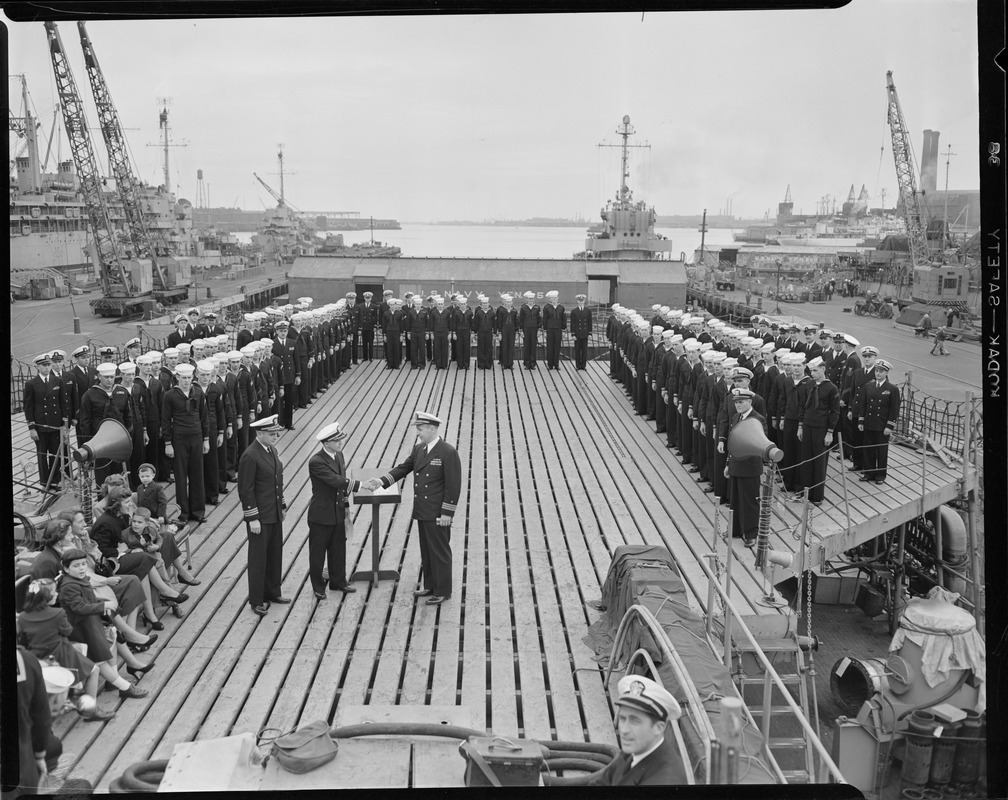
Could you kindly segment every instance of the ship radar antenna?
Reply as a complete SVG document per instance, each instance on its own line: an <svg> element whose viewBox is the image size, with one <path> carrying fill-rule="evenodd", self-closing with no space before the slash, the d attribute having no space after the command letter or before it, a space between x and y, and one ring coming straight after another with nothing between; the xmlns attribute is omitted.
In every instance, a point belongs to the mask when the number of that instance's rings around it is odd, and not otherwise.
<svg viewBox="0 0 1008 800"><path fill-rule="evenodd" d="M622 142L619 146L601 142L598 147L621 147L621 171L620 186L616 196L616 201L629 205L632 201L632 191L629 187L629 152L630 148L650 149L650 145L646 143L637 145L629 144L629 137L634 134L635 130L631 124L629 115L623 115L622 124L615 132L622 138Z"/></svg>

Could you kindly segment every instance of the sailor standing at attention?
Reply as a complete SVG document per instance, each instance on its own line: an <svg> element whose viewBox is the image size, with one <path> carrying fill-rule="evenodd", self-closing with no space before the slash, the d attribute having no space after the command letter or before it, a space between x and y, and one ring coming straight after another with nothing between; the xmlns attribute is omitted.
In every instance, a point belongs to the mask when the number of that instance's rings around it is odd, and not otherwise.
<svg viewBox="0 0 1008 800"><path fill-rule="evenodd" d="M558 291L553 290L546 293L547 303L543 310L542 325L546 332L546 353L547 369L554 369L559 370L559 363L562 334L567 325L566 310L558 301L559 295Z"/></svg>
<svg viewBox="0 0 1008 800"><path fill-rule="evenodd" d="M519 311L519 323L523 333L523 366L527 369L536 369L537 348L538 340L538 332L542 325L542 313L540 308L534 301L536 296L532 291L528 291L523 294L525 302Z"/></svg>
<svg viewBox="0 0 1008 800"><path fill-rule="evenodd" d="M653 680L640 675L625 675L618 683L618 691L616 727L619 735L621 752L604 768L592 774L586 784L594 786L675 785L688 783L682 756L678 753L670 727L681 715L681 709L673 695Z"/></svg>
<svg viewBox="0 0 1008 800"><path fill-rule="evenodd" d="M585 306L586 294L576 294L577 307L571 311L570 318L572 335L574 339L574 356L576 370L586 370L588 339L593 329L592 311Z"/></svg>
<svg viewBox="0 0 1008 800"><path fill-rule="evenodd" d="M364 488L373 491L380 487L387 488L412 472L414 476L414 495L413 518L418 523L423 587L413 592L415 597L427 597L427 605L440 605L452 596L452 556L450 544L450 529L461 489L461 464L457 451L438 436L442 420L427 412L417 411L414 418L419 440L406 459L380 478L374 478L364 483Z"/></svg>
<svg viewBox="0 0 1008 800"><path fill-rule="evenodd" d="M289 604L291 599L283 597L281 590L282 574L283 538L282 524L287 510L283 494L283 467L275 448L284 429L276 414L251 423L257 430L256 439L241 456L238 469L238 492L248 533L248 599L252 611L259 616L265 616L271 603Z"/></svg>
<svg viewBox="0 0 1008 800"><path fill-rule="evenodd" d="M362 347L362 360L371 361L373 357L373 349L375 334L375 329L379 322L378 307L372 303L373 293L369 291L363 292L364 302L359 309L360 326Z"/></svg>

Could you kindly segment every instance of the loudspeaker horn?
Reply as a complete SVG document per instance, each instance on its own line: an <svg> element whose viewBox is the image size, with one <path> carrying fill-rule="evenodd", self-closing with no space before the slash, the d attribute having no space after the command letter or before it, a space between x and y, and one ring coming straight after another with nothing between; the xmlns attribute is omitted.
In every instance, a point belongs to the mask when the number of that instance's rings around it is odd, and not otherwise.
<svg viewBox="0 0 1008 800"><path fill-rule="evenodd" d="M132 442L129 432L122 423L114 419L105 419L101 424L93 437L79 449L74 450L73 459L81 463L92 462L99 458L103 458L112 461L126 461L132 453Z"/></svg>
<svg viewBox="0 0 1008 800"><path fill-rule="evenodd" d="M759 420L750 417L740 423L730 430L727 442L727 452L735 458L743 458L759 456L764 460L779 462L783 457L783 451L776 447L767 437L764 432Z"/></svg>

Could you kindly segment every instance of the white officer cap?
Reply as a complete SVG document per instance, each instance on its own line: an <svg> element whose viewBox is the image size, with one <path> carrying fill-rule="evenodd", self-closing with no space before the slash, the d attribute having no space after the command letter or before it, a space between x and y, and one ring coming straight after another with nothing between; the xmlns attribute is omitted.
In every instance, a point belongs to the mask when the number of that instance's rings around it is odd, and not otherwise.
<svg viewBox="0 0 1008 800"><path fill-rule="evenodd" d="M646 677L637 675L625 675L618 683L618 694L617 705L636 708L659 720L675 720L680 718L682 712L680 707L673 695L655 681Z"/></svg>
<svg viewBox="0 0 1008 800"><path fill-rule="evenodd" d="M141 347L141 341L138 337L134 337L125 343L125 347L128 349L134 347Z"/></svg>
<svg viewBox="0 0 1008 800"><path fill-rule="evenodd" d="M181 313L175 316L174 321L176 324L180 322L189 322L185 314Z"/></svg>
<svg viewBox="0 0 1008 800"><path fill-rule="evenodd" d="M197 315L198 317L200 310L198 306L187 309L186 314L188 316Z"/></svg>
<svg viewBox="0 0 1008 800"><path fill-rule="evenodd" d="M750 379L753 377L752 371L744 367L736 366L731 370L731 375L732 379L740 377L744 377Z"/></svg>
<svg viewBox="0 0 1008 800"><path fill-rule="evenodd" d="M277 414L272 415L249 423L250 427L263 432L279 432L285 429L279 423Z"/></svg>
<svg viewBox="0 0 1008 800"><path fill-rule="evenodd" d="M323 427L316 435L317 442L325 442L331 440L339 441L345 439L348 434L342 428L339 422L333 422Z"/></svg>
<svg viewBox="0 0 1008 800"><path fill-rule="evenodd" d="M819 337L820 339L824 338L828 339L833 337L833 331L828 329L824 328L819 331Z"/></svg>
<svg viewBox="0 0 1008 800"><path fill-rule="evenodd" d="M848 334L844 334L844 339L845 343L855 347L859 347L860 343L856 338Z"/></svg>
<svg viewBox="0 0 1008 800"><path fill-rule="evenodd" d="M98 364L97 369L100 376L105 377L114 376L118 367L114 364L105 362Z"/></svg>
<svg viewBox="0 0 1008 800"><path fill-rule="evenodd" d="M755 393L749 389L741 388L734 388L731 393L734 401L744 400L747 399L751 400L755 397Z"/></svg>
<svg viewBox="0 0 1008 800"><path fill-rule="evenodd" d="M81 355L90 355L90 350L89 346L85 344L78 347L72 351L71 355L75 358Z"/></svg>
<svg viewBox="0 0 1008 800"><path fill-rule="evenodd" d="M880 370L888 372L892 369L891 364L883 359L878 359L875 364L876 371Z"/></svg>
<svg viewBox="0 0 1008 800"><path fill-rule="evenodd" d="M208 319L215 319L219 316L212 308L206 312L204 316Z"/></svg>
<svg viewBox="0 0 1008 800"><path fill-rule="evenodd" d="M861 355L870 357L873 356L878 356L879 352L878 349L872 346L865 346L860 350Z"/></svg>
<svg viewBox="0 0 1008 800"><path fill-rule="evenodd" d="M214 360L208 359L202 359L197 362L196 366L199 371L205 373L212 373L216 367Z"/></svg>
<svg viewBox="0 0 1008 800"><path fill-rule="evenodd" d="M442 425L442 420L430 413L418 410L415 412L414 425L427 424L438 426Z"/></svg>
<svg viewBox="0 0 1008 800"><path fill-rule="evenodd" d="M34 363L38 365L51 363L51 353L47 352L37 355L34 359Z"/></svg>
<svg viewBox="0 0 1008 800"><path fill-rule="evenodd" d="M289 328L289 322L285 319L279 319L275 324L275 329L284 328Z"/></svg>
<svg viewBox="0 0 1008 800"><path fill-rule="evenodd" d="M194 371L194 367L190 364L178 364L175 369L175 373L180 377L192 377Z"/></svg>

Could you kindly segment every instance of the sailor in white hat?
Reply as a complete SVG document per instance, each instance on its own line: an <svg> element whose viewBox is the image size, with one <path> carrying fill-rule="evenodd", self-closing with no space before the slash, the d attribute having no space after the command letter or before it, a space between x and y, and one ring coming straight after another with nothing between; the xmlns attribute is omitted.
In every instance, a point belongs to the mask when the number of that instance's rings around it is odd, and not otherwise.
<svg viewBox="0 0 1008 800"><path fill-rule="evenodd" d="M283 465L276 447L284 428L275 414L251 423L256 429L256 438L244 452L238 464L238 492L248 533L247 567L248 585L248 601L253 613L265 617L272 603L288 604L292 601L282 595L283 523L287 507L284 497Z"/></svg>
<svg viewBox="0 0 1008 800"><path fill-rule="evenodd" d="M180 363L174 368L178 384L167 391L162 402L162 427L164 435L166 458L174 460L174 470L176 485L176 500L181 510L179 521L205 522L206 497L203 469L203 456L209 452L209 424L202 389L193 385L195 368L191 363Z"/></svg>
<svg viewBox="0 0 1008 800"><path fill-rule="evenodd" d="M797 498L803 487L799 463L801 459L801 442L799 437L800 423L800 410L807 401L812 387L812 379L804 373L805 355L801 352L790 352L783 357L784 368L789 382L783 382L784 396L778 399L779 407L784 407L784 413L780 416L778 424L780 447L783 453L780 469L785 489Z"/></svg>
<svg viewBox="0 0 1008 800"><path fill-rule="evenodd" d="M586 784L593 786L661 786L687 784L686 766L675 744L675 738L670 726L676 724L681 715L680 706L671 693L655 681L643 676L630 674L621 678L617 686L618 697L616 703L618 709L615 723L619 736L621 752L604 768L592 774Z"/></svg>
<svg viewBox="0 0 1008 800"><path fill-rule="evenodd" d="M416 410L413 421L418 435L418 441L407 458L379 479L373 479L364 483L364 488L372 491L379 487L387 488L412 473L414 477L414 494L413 517L418 524L423 586L414 592L415 597L427 597L427 605L440 605L452 596L452 556L450 542L450 527L457 508L462 479L461 464L457 451L439 436L443 421L429 412Z"/></svg>
<svg viewBox="0 0 1008 800"><path fill-rule="evenodd" d="M565 307L559 303L559 293L556 289L546 293L546 304L542 309L542 326L545 332L545 345L547 370L559 370L560 352L563 332L567 326L567 313Z"/></svg>
<svg viewBox="0 0 1008 800"><path fill-rule="evenodd" d="M496 311L497 326L496 330L499 341L499 363L503 369L513 369L516 333L520 328L518 309L513 308L514 296L508 292L501 295L502 306L498 307Z"/></svg>
<svg viewBox="0 0 1008 800"><path fill-rule="evenodd" d="M519 310L518 317L519 326L522 332L523 342L522 351L523 365L524 369L533 370L537 368L537 350L539 331L542 327L542 311L539 305L535 303L535 293L531 291L526 291L523 296L525 301Z"/></svg>
<svg viewBox="0 0 1008 800"><path fill-rule="evenodd" d="M328 588L350 594L357 590L346 579L346 518L349 494L360 490L360 483L354 479L346 463L343 449L348 434L339 422L332 422L321 428L315 438L323 447L309 459L308 468L312 491L307 517L309 533L309 577L316 600L326 599L326 582L323 576L323 567L328 567Z"/></svg>
<svg viewBox="0 0 1008 800"><path fill-rule="evenodd" d="M808 489L809 501L818 506L823 502L828 463L827 448L833 444L835 427L840 417L840 390L826 378L826 364L820 355L809 361L807 367L813 387L806 395L806 401L799 410L799 421L801 426L798 433L801 444L800 456L802 464L801 471L801 484Z"/></svg>
<svg viewBox="0 0 1008 800"><path fill-rule="evenodd" d="M79 430L82 442L86 443L96 434L102 422L108 417L120 421L129 431L134 423L130 390L116 383L118 368L115 363L103 362L97 366L98 384L87 389L81 401ZM95 461L94 470L96 483L101 486L109 474L122 471L122 463L110 461L100 457Z"/></svg>
<svg viewBox="0 0 1008 800"><path fill-rule="evenodd" d="M855 375L862 369L862 361L857 351L861 343L852 335L845 333L837 333L842 337L843 349L836 357L842 360L844 365L839 375L841 418L843 457L852 460L854 471L860 471L861 453L855 447L855 432L857 428L853 421L853 412L856 399L854 381ZM861 438L857 435L858 443Z"/></svg>

